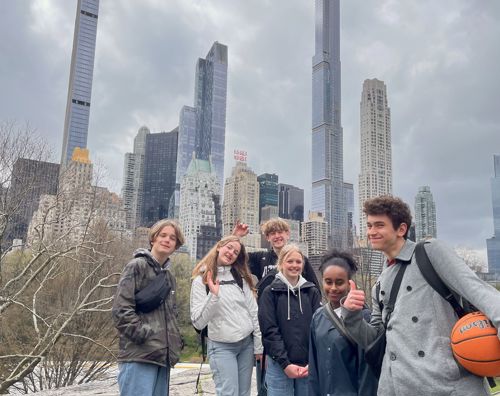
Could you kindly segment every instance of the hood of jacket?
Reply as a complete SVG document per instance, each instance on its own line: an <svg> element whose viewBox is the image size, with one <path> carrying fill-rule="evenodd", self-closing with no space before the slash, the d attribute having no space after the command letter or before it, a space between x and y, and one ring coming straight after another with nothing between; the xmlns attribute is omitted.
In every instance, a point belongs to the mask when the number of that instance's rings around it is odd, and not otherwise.
<svg viewBox="0 0 500 396"><path fill-rule="evenodd" d="M302 305L301 288L307 288L309 283L309 287L314 286L311 282L309 282L304 278L300 275L298 281L296 285L292 285L281 271L276 274L275 280L271 283L273 290L279 290L280 284L283 285L287 293L287 301L288 305L287 316L287 320L290 320L290 309L291 311L290 302L290 291L294 295L298 295L299 307L302 314L303 312Z"/></svg>
<svg viewBox="0 0 500 396"><path fill-rule="evenodd" d="M139 248L134 251L133 256L135 258L141 257L145 257L149 265L154 266L156 265L161 268L162 266L156 259L152 254L150 250L148 249L143 248ZM171 263L171 262L169 257L165 263L164 262L163 268L165 269L170 267Z"/></svg>

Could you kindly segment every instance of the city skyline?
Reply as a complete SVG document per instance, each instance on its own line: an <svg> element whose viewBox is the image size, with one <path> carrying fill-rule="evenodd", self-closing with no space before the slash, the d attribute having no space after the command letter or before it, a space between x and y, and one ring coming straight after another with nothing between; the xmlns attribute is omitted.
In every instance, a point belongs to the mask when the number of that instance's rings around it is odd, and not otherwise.
<svg viewBox="0 0 500 396"><path fill-rule="evenodd" d="M234 148L246 149L248 162L257 174L277 173L281 182L305 188L306 218L310 200L311 58L314 53L314 4L296 1L284 9L259 0L250 5L243 2L200 3L174 1L169 7L153 1L141 7L125 2L100 4L98 31L88 146L94 163L105 163L109 170L108 187L119 192L122 182L123 155L128 152L139 127L146 124L153 133L170 130L178 125L179 109L193 100L193 61L215 41L223 42L231 50L231 67L228 73L228 84L225 173L229 174L234 162L231 157ZM479 8L464 2L397 4L387 1L343 1L341 5L342 121L344 132L344 181L357 185L359 170L359 86L365 78L377 78L386 82L391 100L393 143L393 192L411 205L418 185L431 185L438 211L439 237L453 245L460 244L483 250L493 228L490 185L492 155L500 152L499 119L494 102L500 84L495 72L500 54L495 38L499 36L500 4L486 0ZM16 30L19 36L16 44L0 43L3 56L1 84L9 95L1 96L0 119L28 122L57 150L61 147L76 2L35 1L30 3L5 3L0 6L6 20L0 31ZM117 34L124 24L135 28Z"/></svg>

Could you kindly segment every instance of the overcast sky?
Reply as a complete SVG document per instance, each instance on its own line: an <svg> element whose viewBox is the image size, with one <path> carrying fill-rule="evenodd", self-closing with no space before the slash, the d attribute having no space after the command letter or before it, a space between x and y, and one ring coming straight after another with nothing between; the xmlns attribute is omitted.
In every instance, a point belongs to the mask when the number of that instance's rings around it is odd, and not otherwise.
<svg viewBox="0 0 500 396"><path fill-rule="evenodd" d="M108 171L108 188L120 192L124 153L132 151L134 138L140 126L146 125L154 132L169 131L178 125L179 111L183 105L193 105L195 64L199 56L204 58L215 40L227 45L229 56L226 143L226 177L234 164L233 149L248 151L248 164L257 173L277 173L281 182L297 185L306 191L306 210L309 206L311 177L311 68L314 49L314 1L304 0L101 0L100 5L88 144L93 162L103 163ZM343 0L341 6L342 119L344 133L344 178L354 184L356 198L359 169L359 104L363 79L378 78L386 82L392 117L393 176L394 193L412 205L419 186L430 185L437 207L438 236L451 244L485 250L485 241L493 232L490 185L493 169L493 154L500 154L500 0ZM77 0L14 0L0 2L2 21L0 27L0 120L14 120L21 124L28 122L54 147L56 162L60 157L76 6Z"/></svg>

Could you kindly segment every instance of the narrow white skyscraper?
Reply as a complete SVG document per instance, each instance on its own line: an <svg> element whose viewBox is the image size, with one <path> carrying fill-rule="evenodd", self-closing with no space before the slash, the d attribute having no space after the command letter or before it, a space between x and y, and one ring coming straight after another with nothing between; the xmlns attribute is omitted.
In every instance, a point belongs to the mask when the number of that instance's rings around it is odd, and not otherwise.
<svg viewBox="0 0 500 396"><path fill-rule="evenodd" d="M366 240L366 217L363 211L363 205L365 201L376 196L392 194L392 160L391 137L391 115L388 103L386 86L384 82L377 79L368 79L364 81L360 107L360 147L361 169L359 177L359 206L360 220L359 227L361 240Z"/></svg>
<svg viewBox="0 0 500 396"><path fill-rule="evenodd" d="M75 147L86 148L88 132L91 98L93 74L99 5L99 0L78 0L76 14L68 92L63 137L63 143L61 159L61 164L65 164L71 160Z"/></svg>

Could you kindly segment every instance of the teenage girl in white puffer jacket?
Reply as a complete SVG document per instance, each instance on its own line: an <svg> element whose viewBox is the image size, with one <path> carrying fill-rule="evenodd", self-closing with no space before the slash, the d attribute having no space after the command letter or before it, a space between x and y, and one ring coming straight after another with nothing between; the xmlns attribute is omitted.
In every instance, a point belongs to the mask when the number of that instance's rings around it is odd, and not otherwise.
<svg viewBox="0 0 500 396"><path fill-rule="evenodd" d="M194 327L201 330L208 325L208 355L217 394L228 394L242 396L249 396L251 388L251 378L254 359L262 359L262 345L257 313L257 305L253 288L253 283L247 264L248 257L244 247L237 236L228 236L219 241L198 264L193 271L193 277L190 302L191 318Z"/></svg>

